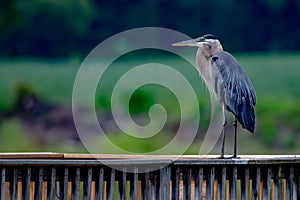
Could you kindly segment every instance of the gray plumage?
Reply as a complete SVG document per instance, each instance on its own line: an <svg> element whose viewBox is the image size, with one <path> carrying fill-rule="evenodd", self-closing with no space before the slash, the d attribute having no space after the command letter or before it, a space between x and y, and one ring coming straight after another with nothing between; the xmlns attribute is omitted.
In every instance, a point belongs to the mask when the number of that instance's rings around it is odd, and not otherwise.
<svg viewBox="0 0 300 200"><path fill-rule="evenodd" d="M243 127L253 133L255 129L255 122L254 107L256 104L256 98L254 89L252 84L242 68L240 66L237 61L230 53L224 51L216 54L212 57L211 62L211 66L216 68L219 73L218 78L221 78L223 86L223 99L225 103L227 110L231 112L236 116L238 121L242 124Z"/></svg>
<svg viewBox="0 0 300 200"><path fill-rule="evenodd" d="M222 106L223 116L224 119L222 133L223 136L221 152L221 158L224 158L225 128L227 124L226 114L226 110L234 114L234 118L233 124L235 136L234 139L234 151L233 158L237 157L237 120L242 126L242 127L253 133L255 129L255 117L254 108L256 104L256 98L253 86L250 80L235 58L229 53L223 50L223 48L219 40L213 35L207 34L201 37L173 44L175 46L194 46L199 47L196 56L196 62L200 75L206 84L209 90L219 99Z"/></svg>

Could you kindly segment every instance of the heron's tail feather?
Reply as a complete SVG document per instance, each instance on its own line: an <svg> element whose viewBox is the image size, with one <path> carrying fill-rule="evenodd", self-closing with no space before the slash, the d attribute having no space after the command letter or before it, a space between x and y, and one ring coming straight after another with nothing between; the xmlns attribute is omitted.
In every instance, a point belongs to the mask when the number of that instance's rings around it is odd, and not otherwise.
<svg viewBox="0 0 300 200"><path fill-rule="evenodd" d="M255 128L255 118L254 109L253 105L249 104L249 102L248 102L243 99L243 105L241 110L237 116L238 121L242 124L242 127L246 129L252 133L254 132Z"/></svg>
<svg viewBox="0 0 300 200"><path fill-rule="evenodd" d="M227 106L227 109L234 114L237 119L242 126L244 128L253 133L255 129L255 120L254 105L253 105L244 98L242 98L241 102L237 103L236 101L234 104L235 105L234 109L230 108L231 107Z"/></svg>

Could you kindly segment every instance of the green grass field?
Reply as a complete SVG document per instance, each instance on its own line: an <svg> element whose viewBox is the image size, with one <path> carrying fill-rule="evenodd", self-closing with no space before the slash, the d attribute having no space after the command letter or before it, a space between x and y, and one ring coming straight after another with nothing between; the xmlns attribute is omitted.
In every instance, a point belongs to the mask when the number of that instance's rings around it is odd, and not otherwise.
<svg viewBox="0 0 300 200"><path fill-rule="evenodd" d="M300 129L300 88L298 83L300 76L300 53L241 53L235 55L253 82L257 95L257 104L256 108L257 120L257 130L255 135L240 133L240 153L249 154L271 153L275 154L290 153L299 153ZM10 110L16 100L15 89L21 85L28 87L45 101L61 105L67 107L71 107L73 82L80 64L79 60L53 60L17 59L12 60L2 59L0 63L0 111ZM30 137L28 130L24 130L18 119L3 120L0 129L0 151L73 151L83 151L85 149L71 142L59 144L55 142L42 146L35 146L35 142ZM172 93L163 88L155 86L149 86L139 89L136 93L130 108L131 113L138 114L145 113L153 103L159 103L165 106L170 118L174 122L180 114L178 103ZM96 96L96 106L98 110L110 110L109 95L115 81L127 70L127 66L132 67L152 60L148 59L125 59L115 62L100 83L101 87ZM184 68L180 65L185 63L173 57L164 57L162 58L155 58L157 62L162 62L180 70L194 86L199 100L199 107L205 115L209 115L209 95L195 69L190 66ZM151 144L165 145L164 143L151 140L140 145L131 146L132 140L117 134L112 134L111 139L130 151L145 152L156 149ZM198 153L199 141L196 141L186 153ZM157 137L157 141L171 137L169 136ZM232 139L229 133L228 142L228 148ZM210 116L206 116L202 130ZM218 145L212 152L218 153ZM176 84L176 80L173 81L177 88L181 86ZM231 149L227 148L229 154Z"/></svg>

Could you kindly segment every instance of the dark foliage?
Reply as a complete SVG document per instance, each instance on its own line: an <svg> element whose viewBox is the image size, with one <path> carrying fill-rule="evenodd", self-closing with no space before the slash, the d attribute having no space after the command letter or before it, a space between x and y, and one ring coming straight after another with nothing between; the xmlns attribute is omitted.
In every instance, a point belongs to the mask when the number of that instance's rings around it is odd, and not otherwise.
<svg viewBox="0 0 300 200"><path fill-rule="evenodd" d="M55 57L84 56L94 47L103 40L119 32L129 29L148 26L156 26L174 29L194 37L209 33L216 35L224 44L229 51L259 51L300 50L300 0L259 0L245 1L231 0L221 1L217 0L205 1L188 0L184 1L176 0L172 1L160 0L145 1L139 0L114 0L110 1L98 0L80 0L52 1L42 0L38 1L2 0L0 4L0 56L26 56Z"/></svg>

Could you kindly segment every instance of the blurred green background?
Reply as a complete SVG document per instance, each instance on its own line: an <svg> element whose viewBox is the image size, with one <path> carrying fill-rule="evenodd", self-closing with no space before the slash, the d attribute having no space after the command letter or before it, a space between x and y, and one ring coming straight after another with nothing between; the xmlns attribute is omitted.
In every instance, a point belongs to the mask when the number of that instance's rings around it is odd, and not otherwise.
<svg viewBox="0 0 300 200"><path fill-rule="evenodd" d="M299 154L300 150L300 36L300 0L253 0L243 1L233 0L211 1L187 0L183 1L177 0L172 1L160 0L145 1L141 0L115 0L109 1L97 0L32 0L28 1L18 0L1 0L0 5L0 151L48 151L87 152L77 136L72 117L71 104L72 89L77 70L84 58L94 47L107 38L122 31L138 27L153 26L174 29L195 38L206 33L212 33L220 39L225 49L234 54L251 79L257 92L257 103L256 110L257 120L256 133L252 135L240 128L239 154ZM173 138L180 121L180 107L173 94L164 88L151 85L139 88L132 96L129 108L133 118L137 123L144 124L148 123L148 111L151 105L158 103L163 104L168 113L167 124L159 135L145 140L139 140L127 136L116 127L110 112L110 99L111 91L116 79L128 69L124 66L134 66L149 62L159 61L178 68L184 64L180 59L165 52L147 50L126 55L114 62L107 74L104 86L96 95L96 108L99 115L100 122L105 128L107 135L114 143L127 150L139 153L152 151L165 145ZM197 154L205 131L209 123L210 113L209 95L200 79L196 70L190 67L181 67L181 71L195 87L199 101L199 107L201 111L201 118L198 136L191 147L187 150L186 154ZM232 129L228 128L228 142L226 152L231 154ZM218 153L219 143L211 152ZM177 144L185 143L184 139ZM106 145L99 141L99 145ZM107 153L114 153L107 149Z"/></svg>

